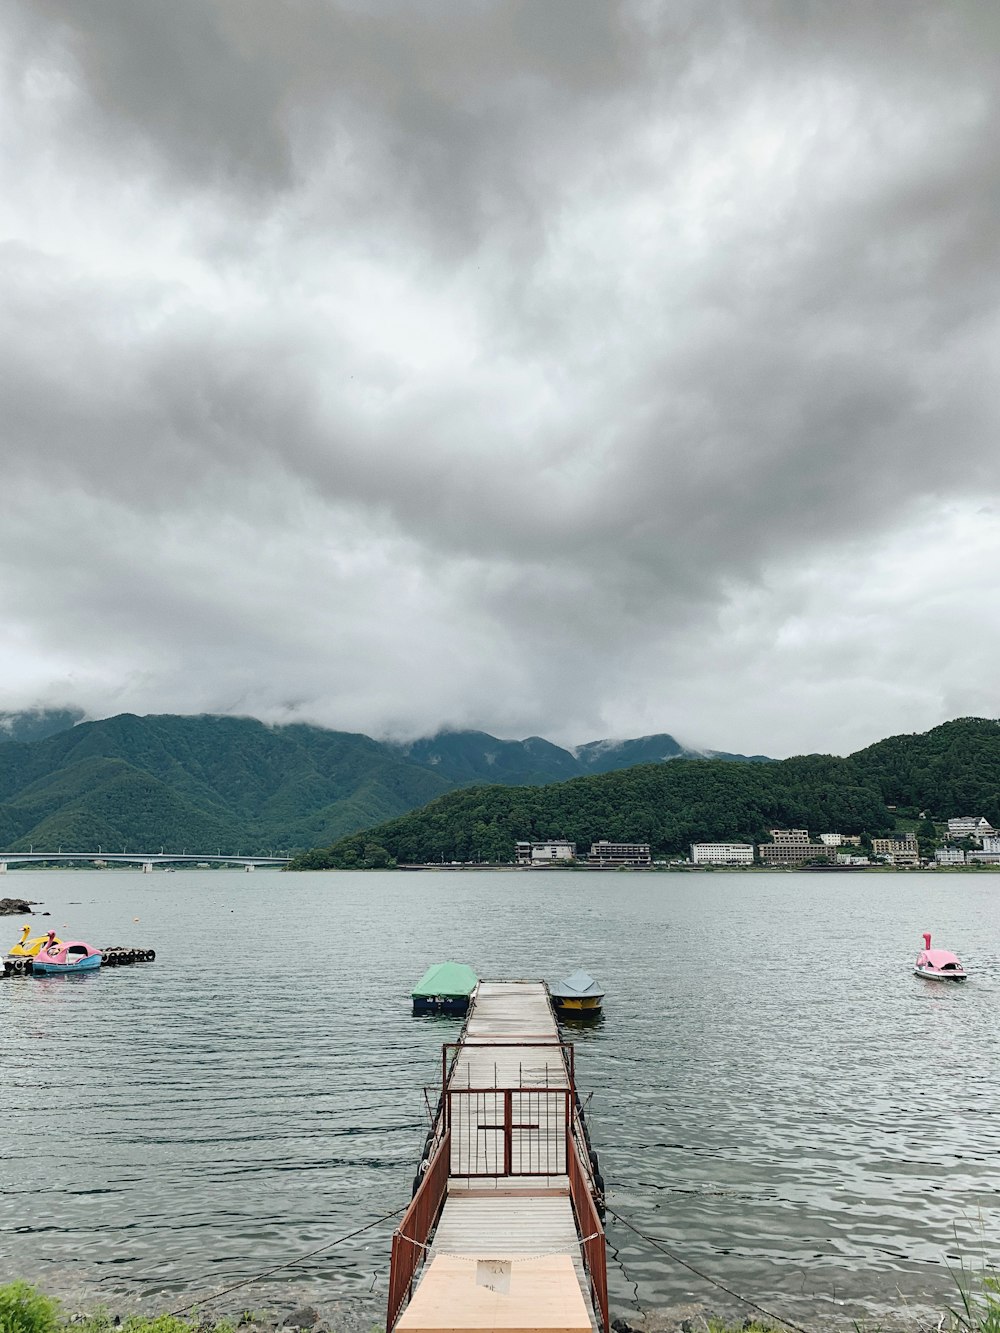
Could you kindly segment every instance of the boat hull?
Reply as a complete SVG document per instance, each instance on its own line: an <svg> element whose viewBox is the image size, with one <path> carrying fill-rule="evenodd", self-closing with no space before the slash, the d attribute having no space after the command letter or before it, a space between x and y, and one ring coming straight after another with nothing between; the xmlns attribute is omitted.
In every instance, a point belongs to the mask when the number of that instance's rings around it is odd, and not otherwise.
<svg viewBox="0 0 1000 1333"><path fill-rule="evenodd" d="M602 1011L603 996L589 996L562 998L553 996L552 1001L556 1012L565 1016L578 1017L596 1016Z"/></svg>
<svg viewBox="0 0 1000 1333"><path fill-rule="evenodd" d="M957 983L967 981L967 973L946 973L924 969L919 967L914 967L914 974L926 979L945 982Z"/></svg>
<svg viewBox="0 0 1000 1333"><path fill-rule="evenodd" d="M99 953L70 963L63 964L45 961L36 956L33 960L32 970L34 975L63 975L97 970L101 965L102 958Z"/></svg>

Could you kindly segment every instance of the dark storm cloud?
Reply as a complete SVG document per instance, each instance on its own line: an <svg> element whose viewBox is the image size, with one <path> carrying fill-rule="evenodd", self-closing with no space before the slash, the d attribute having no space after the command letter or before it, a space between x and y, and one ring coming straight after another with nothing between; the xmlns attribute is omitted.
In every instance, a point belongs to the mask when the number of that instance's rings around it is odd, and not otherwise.
<svg viewBox="0 0 1000 1333"><path fill-rule="evenodd" d="M1000 167L997 157L1000 21L990 4L629 3L565 0L370 5L299 0L39 0L8 5L5 105L0 394L7 490L31 517L4 557L13 568L40 521L48 530L19 589L18 614L30 625L32 603L66 616L64 570L76 601L184 626L192 645L216 622L234 652L196 701L311 699L325 720L369 727L459 721L547 730L627 716L681 728L656 710L658 691L684 693L684 670L733 697L726 673L752 658L767 676L767 625L795 617L781 572L825 571L796 592L822 618L815 588L834 576L844 549L895 552L897 533L946 500L979 502L994 493ZM375 609L453 644L450 660L428 653L414 703L403 671L367 690L337 646L375 632ZM193 658L179 643L171 681L144 659L133 670L180 709ZM249 643L275 679L271 696L239 685L239 657ZM717 675L685 659L677 635L716 635ZM751 631L731 618L741 596L751 598L764 638L732 657L726 645ZM704 699L687 738L748 749L777 748L767 738L704 734ZM100 506L103 551L80 559L88 503ZM116 582L113 570L142 530L145 567ZM593 636L593 607L612 607L620 635ZM252 626L261 606L282 629L265 648ZM253 569L254 530L268 557ZM323 675L350 682L324 695ZM167 534L185 532L183 558ZM27 637L53 647L37 623Z"/></svg>

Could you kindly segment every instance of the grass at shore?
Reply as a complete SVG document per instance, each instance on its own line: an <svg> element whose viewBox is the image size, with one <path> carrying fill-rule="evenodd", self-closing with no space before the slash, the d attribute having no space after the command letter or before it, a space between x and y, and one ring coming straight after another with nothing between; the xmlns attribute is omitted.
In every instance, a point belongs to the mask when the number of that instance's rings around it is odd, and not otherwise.
<svg viewBox="0 0 1000 1333"><path fill-rule="evenodd" d="M60 1333L69 1326L60 1303L22 1280L0 1285L0 1333ZM198 1319L190 1321L166 1314L152 1317L130 1316L117 1322L107 1312L99 1312L72 1321L72 1328L80 1333L197 1333L204 1333L207 1324ZM235 1326L229 1321L211 1324L216 1333L235 1333Z"/></svg>
<svg viewBox="0 0 1000 1333"><path fill-rule="evenodd" d="M238 1333L244 1327L252 1327L256 1320L249 1310L237 1321L225 1320L215 1321L199 1316L189 1320L166 1314L155 1316L128 1316L118 1321L105 1311L68 1320L59 1302L23 1280L0 1285L0 1333L65 1333L69 1328L75 1333ZM964 1272L956 1279L960 1298L957 1307L945 1313L933 1333L1000 1333L1000 1276L988 1271L974 1275ZM780 1324L772 1325L757 1321L731 1323L709 1316L702 1322L706 1333L787 1333ZM853 1333L878 1333L878 1328L852 1320ZM930 1333L925 1325L914 1323L921 1333Z"/></svg>

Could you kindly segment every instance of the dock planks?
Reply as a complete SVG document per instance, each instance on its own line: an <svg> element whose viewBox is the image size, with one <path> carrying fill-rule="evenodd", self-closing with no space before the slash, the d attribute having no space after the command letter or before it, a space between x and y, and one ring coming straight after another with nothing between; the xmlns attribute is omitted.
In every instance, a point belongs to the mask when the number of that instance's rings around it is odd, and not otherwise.
<svg viewBox="0 0 1000 1333"><path fill-rule="evenodd" d="M570 1258L591 1327L597 1329L571 1200L566 1158L566 1115L570 1095L570 1080L547 990L542 982L479 982L451 1073L451 1156L447 1195L417 1287L434 1271L435 1258L472 1257L517 1261L562 1255ZM505 1114L512 1118L508 1162L503 1162Z"/></svg>

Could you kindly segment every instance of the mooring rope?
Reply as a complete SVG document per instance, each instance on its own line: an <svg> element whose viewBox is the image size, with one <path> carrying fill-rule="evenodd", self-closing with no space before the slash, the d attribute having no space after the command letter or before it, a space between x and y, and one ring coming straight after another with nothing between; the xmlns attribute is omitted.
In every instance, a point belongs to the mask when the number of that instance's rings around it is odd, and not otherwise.
<svg viewBox="0 0 1000 1333"><path fill-rule="evenodd" d="M708 1274L695 1267L666 1246L663 1242L645 1233L617 1211L606 1204L606 1212L644 1241L696 1276L721 1290L738 1301L756 1310L770 1320L793 1330L797 1333L809 1333L809 1331L791 1321L768 1310L758 1303L736 1292Z"/></svg>
<svg viewBox="0 0 1000 1333"><path fill-rule="evenodd" d="M178 1316L200 1305L205 1304L287 1268L292 1267L322 1252L363 1234L386 1222L403 1214L410 1205L405 1205L363 1226L285 1262L274 1266L262 1272L224 1288L207 1296L198 1298L181 1307L168 1312L169 1317Z"/></svg>

